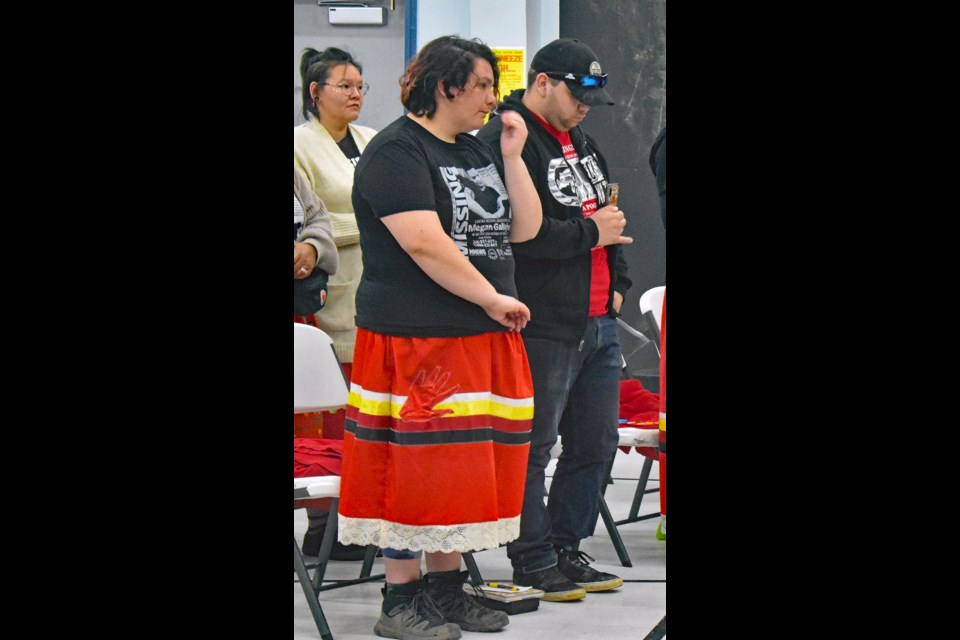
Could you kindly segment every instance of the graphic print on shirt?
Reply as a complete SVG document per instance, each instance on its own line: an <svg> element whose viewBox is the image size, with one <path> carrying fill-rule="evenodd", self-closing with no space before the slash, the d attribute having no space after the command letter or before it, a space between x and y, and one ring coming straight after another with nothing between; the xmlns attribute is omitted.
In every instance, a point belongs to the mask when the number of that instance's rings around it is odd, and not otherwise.
<svg viewBox="0 0 960 640"><path fill-rule="evenodd" d="M452 409L435 409L436 405L447 399L459 390L460 384L447 386L452 373L445 369L441 374L441 367L437 364L429 375L424 368L419 369L411 384L407 398L399 412L401 419L408 422L424 422L453 413Z"/></svg>
<svg viewBox="0 0 960 640"><path fill-rule="evenodd" d="M295 194L294 197L294 241L296 241L304 221L304 211L301 204Z"/></svg>
<svg viewBox="0 0 960 640"><path fill-rule="evenodd" d="M451 237L464 256L485 256L492 260L503 260L512 255L512 249L507 239L509 235L511 216L506 188L494 165L490 164L480 169L473 168L467 169L456 167L440 167L441 174L450 192L453 206Z"/></svg>
<svg viewBox="0 0 960 640"><path fill-rule="evenodd" d="M589 216L605 203L605 190L606 182L595 156L591 154L581 160L575 154L566 159L562 157L551 159L547 171L547 179L550 192L557 201L566 206L582 206L585 217Z"/></svg>

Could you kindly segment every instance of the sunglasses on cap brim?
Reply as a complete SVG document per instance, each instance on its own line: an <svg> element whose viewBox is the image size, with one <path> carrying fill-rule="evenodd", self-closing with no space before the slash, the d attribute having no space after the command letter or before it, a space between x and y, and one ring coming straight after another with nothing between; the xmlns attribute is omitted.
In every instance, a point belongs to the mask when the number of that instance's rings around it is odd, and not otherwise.
<svg viewBox="0 0 960 640"><path fill-rule="evenodd" d="M591 88L594 87L604 87L607 82L607 74L598 75L588 74L579 74L560 72L542 72L549 77L576 83L583 87Z"/></svg>

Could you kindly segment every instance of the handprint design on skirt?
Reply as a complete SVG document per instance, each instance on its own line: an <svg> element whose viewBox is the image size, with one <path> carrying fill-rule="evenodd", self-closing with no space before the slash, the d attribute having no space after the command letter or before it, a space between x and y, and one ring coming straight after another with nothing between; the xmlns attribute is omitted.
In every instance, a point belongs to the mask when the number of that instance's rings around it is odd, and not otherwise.
<svg viewBox="0 0 960 640"><path fill-rule="evenodd" d="M456 393L461 388L459 384L444 388L452 375L449 371L442 373L438 364L428 377L425 369L420 369L415 376L411 384L407 399L401 408L399 414L404 421L413 422L422 422L452 413L452 409L434 409L433 407Z"/></svg>

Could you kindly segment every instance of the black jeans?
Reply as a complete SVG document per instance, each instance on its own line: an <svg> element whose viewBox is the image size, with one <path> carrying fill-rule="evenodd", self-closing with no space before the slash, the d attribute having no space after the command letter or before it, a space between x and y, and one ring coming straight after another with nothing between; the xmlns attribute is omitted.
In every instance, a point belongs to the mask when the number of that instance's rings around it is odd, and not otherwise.
<svg viewBox="0 0 960 640"><path fill-rule="evenodd" d="M557 558L554 546L572 547L591 534L597 518L599 492L618 443L619 385L622 359L615 318L607 316L589 319L581 343L572 345L544 339L524 339L534 385L534 415L519 538L507 545L508 555L516 572L534 572L556 565ZM550 460L550 450L556 443L558 432L562 439L563 450L558 462L550 490L548 504L544 505L545 489L545 468Z"/></svg>

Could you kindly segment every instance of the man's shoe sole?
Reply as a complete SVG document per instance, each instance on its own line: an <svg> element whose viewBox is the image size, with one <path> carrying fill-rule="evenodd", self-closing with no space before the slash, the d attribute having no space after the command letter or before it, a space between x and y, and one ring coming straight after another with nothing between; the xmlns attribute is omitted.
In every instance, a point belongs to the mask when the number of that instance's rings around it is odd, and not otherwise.
<svg viewBox="0 0 960 640"><path fill-rule="evenodd" d="M460 622L456 623L463 631L480 632L490 632L497 631L506 627L509 623L509 619L501 624L480 625L476 625Z"/></svg>
<svg viewBox="0 0 960 640"><path fill-rule="evenodd" d="M379 621L375 624L374 631L377 636L402 640L418 640L426 638L433 638L439 640L458 640L462 637L458 625L454 631L453 627L457 625L447 623L448 635L422 635L419 633L405 633L402 631L396 631L383 626Z"/></svg>
<svg viewBox="0 0 960 640"><path fill-rule="evenodd" d="M617 578L600 582L584 583L576 583L587 592L600 592L610 590L619 587L623 585L623 580L617 576Z"/></svg>
<svg viewBox="0 0 960 640"><path fill-rule="evenodd" d="M586 590L581 588L581 589L557 592L547 592L539 598L542 600L556 602L573 601L585 598L586 594Z"/></svg>

